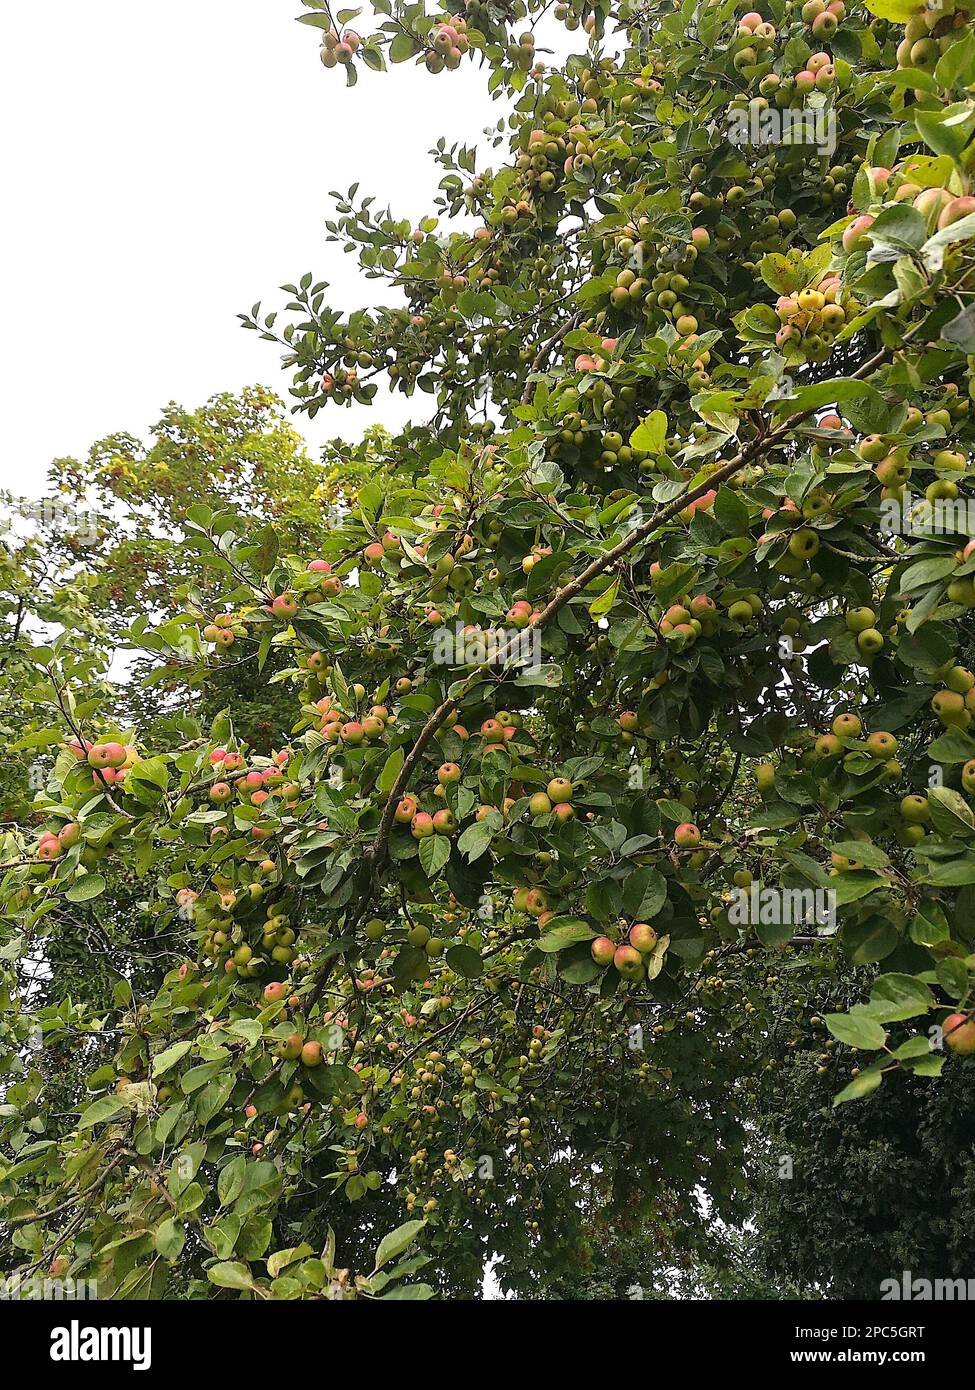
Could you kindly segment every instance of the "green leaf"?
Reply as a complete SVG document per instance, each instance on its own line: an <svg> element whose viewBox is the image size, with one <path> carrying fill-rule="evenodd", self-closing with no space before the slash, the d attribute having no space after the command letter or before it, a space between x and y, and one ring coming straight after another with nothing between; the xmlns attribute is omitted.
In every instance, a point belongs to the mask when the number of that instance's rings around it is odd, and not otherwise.
<svg viewBox="0 0 975 1390"><path fill-rule="evenodd" d="M840 1092L834 1098L832 1104L834 1109L842 1103L868 1096L880 1087L882 1080L882 1072L878 1071L865 1071L855 1078Z"/></svg>
<svg viewBox="0 0 975 1390"><path fill-rule="evenodd" d="M881 976L874 982L868 1007L872 1015L880 1022L898 1021L926 1013L933 1007L935 1001L927 985L916 977L900 973L889 973Z"/></svg>
<svg viewBox="0 0 975 1390"><path fill-rule="evenodd" d="M210 1282L220 1287L233 1289L251 1291L254 1287L254 1281L248 1266L238 1262L220 1262L207 1269L207 1276Z"/></svg>
<svg viewBox="0 0 975 1390"><path fill-rule="evenodd" d="M435 834L420 841L419 858L428 879L433 879L439 874L449 859L451 843L448 837L440 834Z"/></svg>
<svg viewBox="0 0 975 1390"><path fill-rule="evenodd" d="M221 1206L229 1206L234 1202L244 1189L246 1178L246 1160L241 1154L220 1170L216 1187Z"/></svg>
<svg viewBox="0 0 975 1390"><path fill-rule="evenodd" d="M95 873L86 873L76 879L72 885L65 893L65 898L69 901L75 903L81 903L89 901L103 893L106 887L106 881L102 875Z"/></svg>
<svg viewBox="0 0 975 1390"><path fill-rule="evenodd" d="M586 922L576 919L557 918L549 924L550 928L535 944L538 949L546 953L559 952L579 942L593 939L597 934Z"/></svg>
<svg viewBox="0 0 975 1390"><path fill-rule="evenodd" d="M468 979L478 978L483 973L484 967L481 955L473 948L466 945L459 944L451 947L446 951L445 960L449 968L456 974Z"/></svg>
<svg viewBox="0 0 975 1390"><path fill-rule="evenodd" d="M830 1014L826 1016L825 1021L832 1035L842 1042L859 1049L875 1050L885 1045L887 1033L877 1020L862 1012L852 1012L845 1014Z"/></svg>
<svg viewBox="0 0 975 1390"><path fill-rule="evenodd" d="M392 1232L383 1237L376 1254L375 1269L379 1270L387 1263L401 1254L413 1243L426 1224L424 1220L413 1220L405 1223Z"/></svg>
<svg viewBox="0 0 975 1390"><path fill-rule="evenodd" d="M661 911L667 898L667 885L662 873L651 867L640 867L629 875L625 881L623 893L622 908L625 915L636 921L651 921Z"/></svg>
<svg viewBox="0 0 975 1390"><path fill-rule="evenodd" d="M159 1254L170 1263L175 1262L182 1252L185 1242L185 1232L181 1223L178 1223L175 1217L171 1216L162 1222L155 1234L154 1245Z"/></svg>
<svg viewBox="0 0 975 1390"><path fill-rule="evenodd" d="M171 1045L155 1056L153 1060L151 1073L154 1079L162 1075L171 1068L184 1056L190 1051L193 1045L191 1041L181 1041Z"/></svg>
<svg viewBox="0 0 975 1390"><path fill-rule="evenodd" d="M965 799L955 790L943 786L930 788L928 792L928 800L931 811L932 824L941 834L954 837L975 835L975 818Z"/></svg>
<svg viewBox="0 0 975 1390"><path fill-rule="evenodd" d="M613 607L620 588L620 580L618 576L601 594L590 603L588 611L591 617L595 620L605 617Z"/></svg>
<svg viewBox="0 0 975 1390"><path fill-rule="evenodd" d="M395 64L405 61L420 52L420 47L407 33L401 32L396 34L389 48L389 57L391 62Z"/></svg>
<svg viewBox="0 0 975 1390"><path fill-rule="evenodd" d="M631 434L629 440L630 447L656 456L663 452L668 430L668 421L666 413L661 410L653 410Z"/></svg>
<svg viewBox="0 0 975 1390"><path fill-rule="evenodd" d="M401 747L396 749L389 755L377 780L377 787L380 792L389 793L395 785L405 761L405 749Z"/></svg>
<svg viewBox="0 0 975 1390"><path fill-rule="evenodd" d="M117 1095L103 1096L86 1108L82 1114L78 1125L78 1129L88 1129L113 1118L128 1108L123 1098Z"/></svg>

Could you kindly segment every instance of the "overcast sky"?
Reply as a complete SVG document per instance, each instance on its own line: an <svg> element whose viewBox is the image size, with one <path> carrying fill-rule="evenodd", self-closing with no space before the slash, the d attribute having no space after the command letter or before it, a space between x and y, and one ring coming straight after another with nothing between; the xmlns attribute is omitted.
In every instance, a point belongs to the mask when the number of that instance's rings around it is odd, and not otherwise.
<svg viewBox="0 0 975 1390"><path fill-rule="evenodd" d="M323 241L329 189L347 190L354 181L412 221L431 210L439 172L427 153L439 137L473 143L502 112L486 95L486 77L471 64L434 78L405 64L385 74L362 73L355 89L346 89L344 74L320 65L317 31L294 22L300 0L168 0L162 8L123 0L51 0L29 5L7 2L0 9L0 118L3 128L1 241L3 413L0 486L36 496L53 457L84 454L92 441L118 429L144 436L170 399L192 408L214 393L260 381L287 396L277 348L242 328L234 316L260 299L272 306L279 286L309 270L330 281L329 299L343 309L376 301L380 284L357 278L353 259ZM373 411L325 411L313 424L296 417L308 440L357 435L369 420L423 419L430 398L383 397Z"/></svg>

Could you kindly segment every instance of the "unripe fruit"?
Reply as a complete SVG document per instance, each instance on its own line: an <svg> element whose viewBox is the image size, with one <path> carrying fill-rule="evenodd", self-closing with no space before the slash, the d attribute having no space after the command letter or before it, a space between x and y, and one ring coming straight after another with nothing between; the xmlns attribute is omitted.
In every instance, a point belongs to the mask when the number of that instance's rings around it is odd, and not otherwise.
<svg viewBox="0 0 975 1390"><path fill-rule="evenodd" d="M915 795L908 795L901 800L899 809L903 818L910 823L920 825L930 820L930 806L926 797Z"/></svg>

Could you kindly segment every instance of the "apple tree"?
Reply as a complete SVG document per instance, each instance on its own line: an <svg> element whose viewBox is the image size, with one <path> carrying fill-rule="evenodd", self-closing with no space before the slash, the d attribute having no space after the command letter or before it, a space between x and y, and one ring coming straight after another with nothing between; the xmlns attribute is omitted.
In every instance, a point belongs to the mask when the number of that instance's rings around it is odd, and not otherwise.
<svg viewBox="0 0 975 1390"><path fill-rule="evenodd" d="M311 539L213 497L180 508L182 603L162 620L139 616L128 632L195 693L230 661L289 690L293 714L266 748L242 736L233 704L215 714L174 692L170 736L49 692L63 741L51 783L34 799L40 832L15 836L2 879L8 1009L0 1196L22 1266L64 1268L125 1296L233 1288L255 1298L414 1297L475 1284L492 1253L513 1288L584 1260L583 1215L591 1202L634 1212L665 1241L694 1243L702 1215L740 1219L751 1161L748 1131L779 1018L754 964L863 979L865 998L824 1015L845 1072L837 1103L923 1081L975 1049L972 957L975 543L969 517L972 428L975 43L965 8L894 0L642 5L468 3L462 15L372 0L373 21L309 0L301 21L320 30L324 67L378 83L387 64L414 63L447 84L458 65L478 62L502 114L491 137L495 163L442 141L437 209L415 227L350 189L327 227L389 291L390 307L340 314L312 273L285 287L285 307L242 319L283 349L299 411L374 400L382 383L425 402L423 422L330 457L328 529ZM91 1101L66 1119L51 1108L23 1040L32 1016L18 973L19 942L41 940L64 900L97 900L113 858L131 865L160 932L182 931L184 957L149 998L120 978L109 1013L71 1016L74 1030L115 1033L118 1049L87 1078ZM335 1238L340 1207L374 1238L369 1251ZM56 1009L38 1021L46 1047L65 1026Z"/></svg>

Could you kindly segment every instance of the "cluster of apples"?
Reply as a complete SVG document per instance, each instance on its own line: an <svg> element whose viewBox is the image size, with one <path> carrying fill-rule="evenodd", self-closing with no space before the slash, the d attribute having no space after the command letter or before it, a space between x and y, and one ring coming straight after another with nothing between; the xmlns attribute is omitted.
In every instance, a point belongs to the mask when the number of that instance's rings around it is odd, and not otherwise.
<svg viewBox="0 0 975 1390"><path fill-rule="evenodd" d="M386 530L380 540L369 544L363 549L363 560L366 565L374 568L379 567L386 556L401 550L400 538L394 533Z"/></svg>
<svg viewBox="0 0 975 1390"><path fill-rule="evenodd" d="M355 31L345 30L340 38L334 28L330 28L325 32L321 47L321 60L327 68L332 68L339 64L347 64L351 62L361 43L360 37Z"/></svg>
<svg viewBox="0 0 975 1390"><path fill-rule="evenodd" d="M738 23L738 36L749 39L748 44L736 52L733 61L735 67L739 72L762 61L762 55L771 47L777 35L774 25L764 19L760 13L753 11L744 15Z"/></svg>
<svg viewBox="0 0 975 1390"><path fill-rule="evenodd" d="M209 644L219 649L226 649L233 645L236 639L247 635L247 628L240 620L229 614L216 615L203 629L202 634L205 641Z"/></svg>
<svg viewBox="0 0 975 1390"><path fill-rule="evenodd" d="M332 371L324 374L321 381L321 389L323 396L340 396L347 400L355 397L359 387L358 373L356 369L337 366Z"/></svg>
<svg viewBox="0 0 975 1390"><path fill-rule="evenodd" d="M780 295L774 307L781 326L776 335L776 345L780 347L801 346L806 353L814 355L827 348L846 321L847 311L839 301L842 291L839 275L828 275L822 279L816 287L807 287L795 295Z"/></svg>
<svg viewBox="0 0 975 1390"><path fill-rule="evenodd" d="M128 772L139 760L139 754L134 745L124 745L116 741L93 743L75 738L66 745L79 761L85 761L92 769L92 784L101 790L106 784L120 784L124 781Z"/></svg>
<svg viewBox="0 0 975 1390"><path fill-rule="evenodd" d="M267 917L254 932L250 941L245 938L250 934L234 921L232 915L237 908L248 909L263 891L261 884L253 883L240 895L226 887L219 895L217 916L196 904L201 926L201 947L206 958L241 979L258 979L273 967L284 968L292 965L298 957L297 934L286 914L276 908L269 909ZM264 995L269 999L283 996L286 991L277 981L273 987L282 991L280 996L274 992Z"/></svg>
<svg viewBox="0 0 975 1390"><path fill-rule="evenodd" d="M315 703L321 717L320 733L327 742L355 747L385 741L388 723L395 722L395 715L385 705L375 704L370 707L362 719L351 718L337 706L330 695ZM358 695L360 690L364 696L364 688L356 687L354 692Z"/></svg>
<svg viewBox="0 0 975 1390"><path fill-rule="evenodd" d="M324 598L333 597L341 592L343 586L340 578L332 572L333 568L331 562L318 558L310 560L307 566L307 572L322 577L318 584L318 588L306 592L303 596L305 604L313 605Z"/></svg>
<svg viewBox="0 0 975 1390"><path fill-rule="evenodd" d="M427 50L424 60L427 70L434 74L445 70L455 70L459 66L464 53L469 50L469 42L466 19L460 16L448 15L446 19L436 24L432 32L432 47Z"/></svg>
<svg viewBox="0 0 975 1390"><path fill-rule="evenodd" d="M850 751L849 744L860 740L863 733L863 723L858 715L848 711L839 713L833 720L830 733L821 735L815 740L814 751L818 757L824 759L837 758ZM889 776L893 778L901 775L901 766L894 757L898 746L898 739L889 731L879 730L865 738L863 751L878 762L884 762Z"/></svg>
<svg viewBox="0 0 975 1390"><path fill-rule="evenodd" d="M903 37L896 50L897 69L916 69L926 73L934 70L941 55L953 41L953 32L964 28L968 24L969 15L967 11L957 7L956 0L938 0L937 5L920 5L915 13L905 24ZM922 89L915 89L917 97L922 98L926 95Z"/></svg>
<svg viewBox="0 0 975 1390"><path fill-rule="evenodd" d="M52 862L60 858L64 851L71 848L79 843L81 839L81 826L76 822L68 822L58 832L46 831L40 835L36 851L36 858L42 862Z"/></svg>
<svg viewBox="0 0 975 1390"><path fill-rule="evenodd" d="M845 624L848 631L856 637L857 648L863 656L869 659L877 655L885 647L885 637L876 626L877 620L876 612L871 607L863 606L848 610L845 616Z"/></svg>
<svg viewBox="0 0 975 1390"><path fill-rule="evenodd" d="M969 729L975 714L975 674L963 666L952 666L942 677L946 688L936 693L931 700L931 708L945 728Z"/></svg>
<svg viewBox="0 0 975 1390"><path fill-rule="evenodd" d="M613 966L624 980L635 982L641 981L646 975L645 959L652 953L657 944L658 934L649 923L636 922L626 931L624 940L620 942L607 935L598 936L591 942L590 950L593 961L603 967Z"/></svg>
<svg viewBox="0 0 975 1390"><path fill-rule="evenodd" d="M284 803L296 802L300 795L300 789L295 782L287 780L284 769L290 756L286 750L276 754L271 766L266 768L255 767L241 773L233 783L223 780L211 784L209 797L217 805L224 805L232 799L235 793L242 800L259 809L272 796L279 796ZM215 766L222 766L223 770L238 771L243 767L243 761L238 754L231 754L219 749L210 757Z"/></svg>

